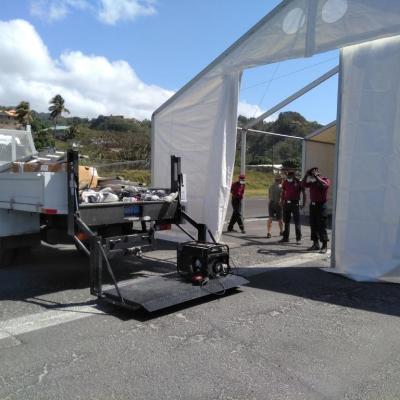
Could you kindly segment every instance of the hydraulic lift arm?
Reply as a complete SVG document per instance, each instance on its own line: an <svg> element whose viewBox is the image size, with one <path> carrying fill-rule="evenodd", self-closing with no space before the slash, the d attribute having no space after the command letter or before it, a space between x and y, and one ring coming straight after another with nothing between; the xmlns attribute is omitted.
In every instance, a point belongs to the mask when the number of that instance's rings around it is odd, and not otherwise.
<svg viewBox="0 0 400 400"><path fill-rule="evenodd" d="M68 155L68 204L69 208L68 223L68 233L72 236L77 244L90 258L90 293L102 300L118 306L133 309L143 308L151 312L215 293L221 292L221 286L224 290L236 288L249 282L240 276L229 274L217 279L210 279L207 287L194 285L184 280L179 273L175 272L160 276L154 276L140 280L136 279L125 281L122 285L118 283L109 260L115 255L137 255L137 247L133 247L134 240L138 238L138 234L118 236L104 238L96 233L85 221L85 209L80 207L78 200L79 176L78 153L70 151ZM192 239L196 242L207 244L207 232L213 242L216 243L215 239L205 224L198 223L186 213L181 203L182 176L181 169L181 158L171 155L171 193L178 193L177 199L174 204L167 205L174 212L173 216L161 212L159 220L153 212L153 223L158 224L168 223L176 225ZM113 287L103 288L103 269L104 264L113 283ZM197 230L197 240L181 226L183 221L187 222ZM89 238L90 250L84 245L76 235L78 231L83 233ZM143 209L153 207L150 203L141 205ZM97 212L105 212L100 204ZM168 215L167 220L163 219L165 215ZM121 204L121 208L128 205Z"/></svg>

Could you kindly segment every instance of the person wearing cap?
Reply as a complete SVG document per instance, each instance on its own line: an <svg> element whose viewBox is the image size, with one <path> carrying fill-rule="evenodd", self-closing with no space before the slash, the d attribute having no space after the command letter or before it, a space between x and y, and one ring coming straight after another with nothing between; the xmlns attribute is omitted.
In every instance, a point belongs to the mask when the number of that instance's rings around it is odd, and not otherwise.
<svg viewBox="0 0 400 400"><path fill-rule="evenodd" d="M329 179L320 175L319 169L318 167L314 167L307 171L303 179L303 186L310 189L310 217L311 237L313 244L308 250L310 251L321 250L321 253L327 253L327 248L328 237L326 228L327 222L327 205L326 207L328 190L331 184ZM321 241L321 249L319 243Z"/></svg>
<svg viewBox="0 0 400 400"><path fill-rule="evenodd" d="M306 200L305 191L301 181L296 178L294 171L289 171L287 174L287 178L282 185L282 193L281 197L283 206L283 218L285 226L283 237L280 241L280 243L285 243L289 242L290 230L290 225L292 214L295 223L296 243L300 245L302 236L300 221L300 198L302 195L302 208L304 207Z"/></svg>
<svg viewBox="0 0 400 400"><path fill-rule="evenodd" d="M227 229L229 233L230 232L234 231L234 226L237 222L240 229L243 234L245 233L244 225L242 215L242 201L244 196L245 188L245 175L241 174L239 177L238 181L234 182L231 187L231 201L233 212Z"/></svg>
<svg viewBox="0 0 400 400"><path fill-rule="evenodd" d="M280 230L280 235L283 236L283 231L282 208L281 198L282 190L282 178L279 174L275 178L274 183L269 187L268 194L269 201L268 206L269 217L267 223L267 239L271 238L271 234L272 222L274 218L278 221L279 226Z"/></svg>

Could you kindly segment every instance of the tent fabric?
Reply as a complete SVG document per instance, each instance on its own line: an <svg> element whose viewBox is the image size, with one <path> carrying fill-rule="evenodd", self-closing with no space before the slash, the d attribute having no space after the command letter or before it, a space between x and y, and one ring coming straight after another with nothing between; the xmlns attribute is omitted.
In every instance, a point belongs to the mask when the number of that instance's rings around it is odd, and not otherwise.
<svg viewBox="0 0 400 400"><path fill-rule="evenodd" d="M330 144L335 145L336 143L337 128L337 124L336 120L329 124L310 134L305 137L306 142L307 141L313 141L317 142Z"/></svg>
<svg viewBox="0 0 400 400"><path fill-rule="evenodd" d="M400 69L400 36L376 41L343 49L341 82L341 116L340 121L337 197L335 228L335 271L346 275L358 280L385 281L400 283L400 150L400 81L398 77Z"/></svg>
<svg viewBox="0 0 400 400"><path fill-rule="evenodd" d="M190 82L165 103L154 113L152 121L152 184L158 186L165 186L169 180L170 155L174 154L182 157L183 170L187 175L187 192L189 212L200 222L207 224L216 238L220 237L229 197L229 189L232 178L236 141L236 124L240 77L243 69L289 59L303 57L357 43L400 33L400 10L397 0L288 0L283 2Z"/></svg>

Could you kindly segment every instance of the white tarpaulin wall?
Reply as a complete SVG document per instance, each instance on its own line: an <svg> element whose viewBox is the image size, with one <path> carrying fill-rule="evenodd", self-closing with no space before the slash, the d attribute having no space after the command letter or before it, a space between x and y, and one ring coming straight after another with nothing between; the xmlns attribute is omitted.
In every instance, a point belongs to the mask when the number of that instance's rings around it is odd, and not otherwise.
<svg viewBox="0 0 400 400"><path fill-rule="evenodd" d="M170 178L170 155L174 154L182 157L182 169L187 175L187 194L189 211L198 222L206 223L217 238L220 236L227 207L234 163L236 139L236 126L240 76L243 69L289 59L303 57L345 46L400 33L400 13L399 0L288 0L283 2L196 77L156 111L153 116L152 153L152 184L158 186L166 186Z"/></svg>
<svg viewBox="0 0 400 400"><path fill-rule="evenodd" d="M400 36L345 48L342 57L341 90L341 109L339 143L336 219L335 226L335 270L359 280L380 280L400 283L400 85Z"/></svg>

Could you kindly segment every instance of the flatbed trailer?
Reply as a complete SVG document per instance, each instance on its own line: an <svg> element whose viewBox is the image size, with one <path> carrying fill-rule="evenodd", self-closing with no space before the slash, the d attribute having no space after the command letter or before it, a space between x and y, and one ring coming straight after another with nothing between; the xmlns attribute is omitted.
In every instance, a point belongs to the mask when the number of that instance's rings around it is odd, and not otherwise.
<svg viewBox="0 0 400 400"><path fill-rule="evenodd" d="M171 182L169 190L178 193L177 199L170 202L164 201L139 201L132 203L117 202L113 203L80 203L79 198L79 152L69 150L67 156L67 171L55 173L0 173L0 184L4 189L0 195L0 220L7 222L0 233L0 265L12 261L13 255L20 249L40 244L41 240L51 244L74 242L79 251L90 257L90 292L99 299L125 308L134 309L143 308L151 312L212 294L220 294L247 283L246 279L231 273L208 281L207 285L194 285L176 272L160 276L155 276L140 280L131 280L120 283L114 274L110 260L117 255L124 256L141 257L143 250L152 246L155 232L167 226L175 225L188 234L189 238L205 243L208 236L215 242L206 225L197 223L186 213L181 203L181 191L182 177L179 157L171 156ZM197 229L197 239L181 225L186 221ZM113 285L108 287L103 285L105 273L111 277ZM141 223L139 229L133 227L135 222ZM14 231L18 223L23 229ZM9 226L11 234L4 234Z"/></svg>

